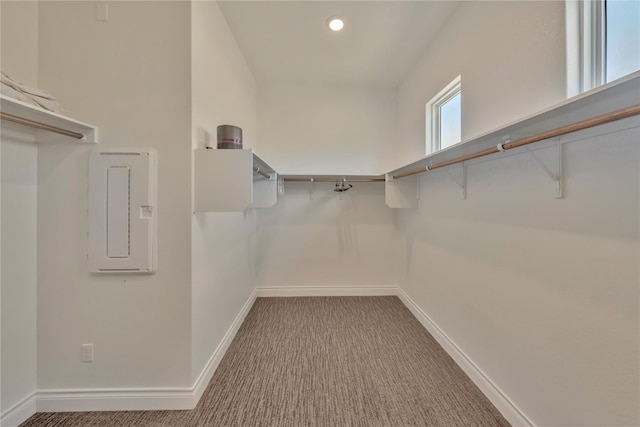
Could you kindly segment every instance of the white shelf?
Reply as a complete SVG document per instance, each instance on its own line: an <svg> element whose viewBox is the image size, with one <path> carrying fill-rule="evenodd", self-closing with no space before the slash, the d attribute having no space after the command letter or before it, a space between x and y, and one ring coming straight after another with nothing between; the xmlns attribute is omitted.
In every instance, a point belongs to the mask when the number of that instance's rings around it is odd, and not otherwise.
<svg viewBox="0 0 640 427"><path fill-rule="evenodd" d="M39 143L60 142L97 143L98 129L93 126L59 114L48 111L26 103L1 95L0 96L0 111L7 114L31 121L40 123L84 135L84 137L80 139L55 133L23 124L19 124L8 120L2 120L2 127L17 129L35 135L35 141Z"/></svg>
<svg viewBox="0 0 640 427"><path fill-rule="evenodd" d="M362 182L369 181L374 182L379 181L383 183L385 179L384 175L355 175L343 174L339 175L335 174L328 175L322 174L290 174L286 175L278 175L286 181L290 181L311 182L312 180L316 182L332 182L341 181L345 178L347 182Z"/></svg>
<svg viewBox="0 0 640 427"><path fill-rule="evenodd" d="M427 166L455 159L482 150L494 147L498 144L505 142L505 137L512 141L558 128L624 108L638 105L640 98L640 72L637 72L611 83L566 100L554 106L497 129L462 142L395 169L387 173L387 203L390 207L405 208L413 208L417 206L418 175L411 176L394 180L393 176L402 174L420 169L425 169L426 175L432 172L426 171ZM637 116L630 120L638 120ZM502 154L493 154L497 156Z"/></svg>
<svg viewBox="0 0 640 427"><path fill-rule="evenodd" d="M277 201L277 174L273 168L250 149L196 149L194 153L194 212L241 212L250 207L272 207ZM267 178L258 173L254 172L254 166L270 176Z"/></svg>

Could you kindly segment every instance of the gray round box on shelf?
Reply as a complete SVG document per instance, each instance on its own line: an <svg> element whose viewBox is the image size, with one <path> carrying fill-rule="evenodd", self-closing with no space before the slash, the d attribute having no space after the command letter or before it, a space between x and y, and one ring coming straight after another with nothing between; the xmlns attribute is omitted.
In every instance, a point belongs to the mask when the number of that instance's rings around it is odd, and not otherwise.
<svg viewBox="0 0 640 427"><path fill-rule="evenodd" d="M242 149L242 129L239 127L231 125L221 125L217 127L217 149Z"/></svg>

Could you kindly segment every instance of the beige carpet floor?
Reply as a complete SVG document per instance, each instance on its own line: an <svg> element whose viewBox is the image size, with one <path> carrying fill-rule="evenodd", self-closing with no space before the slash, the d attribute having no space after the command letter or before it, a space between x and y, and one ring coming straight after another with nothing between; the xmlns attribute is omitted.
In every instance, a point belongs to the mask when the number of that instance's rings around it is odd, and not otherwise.
<svg viewBox="0 0 640 427"><path fill-rule="evenodd" d="M38 413L20 427L111 426L328 426L505 426L509 424L407 309L397 297L314 297L310 298L258 298L217 370L197 407L190 411L135 411L68 413Z"/></svg>

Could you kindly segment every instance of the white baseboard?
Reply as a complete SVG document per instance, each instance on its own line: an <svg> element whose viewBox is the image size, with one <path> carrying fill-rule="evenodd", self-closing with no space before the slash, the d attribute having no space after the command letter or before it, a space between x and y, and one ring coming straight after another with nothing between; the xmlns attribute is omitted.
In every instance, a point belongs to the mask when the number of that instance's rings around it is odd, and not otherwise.
<svg viewBox="0 0 640 427"><path fill-rule="evenodd" d="M0 427L16 427L25 421L30 417L36 413L36 393L34 392L4 412L0 417Z"/></svg>
<svg viewBox="0 0 640 427"><path fill-rule="evenodd" d="M257 290L254 290L236 317L220 343L215 350L199 376L193 386L195 400L196 404L200 399L222 359L241 326L254 303L257 297Z"/></svg>
<svg viewBox="0 0 640 427"><path fill-rule="evenodd" d="M33 413L38 412L102 411L127 410L187 410L195 408L224 355L249 311L255 301L257 292L254 290L234 320L198 377L192 387L176 388L118 389L38 390L35 395Z"/></svg>
<svg viewBox="0 0 640 427"><path fill-rule="evenodd" d="M38 412L67 412L137 410L178 410L193 409L197 403L192 389L188 387L182 388L159 388L137 389L72 389L50 390L38 390L36 396Z"/></svg>
<svg viewBox="0 0 640 427"><path fill-rule="evenodd" d="M507 420L514 426L521 427L519 426L533 427L534 424L500 389L456 344L402 289L398 288L398 296L405 305L451 357Z"/></svg>
<svg viewBox="0 0 640 427"><path fill-rule="evenodd" d="M281 287L260 287L256 288L257 292L257 297L301 297L324 296L394 296L398 294L398 288L394 286L367 287L363 286L303 286L295 287L283 286Z"/></svg>

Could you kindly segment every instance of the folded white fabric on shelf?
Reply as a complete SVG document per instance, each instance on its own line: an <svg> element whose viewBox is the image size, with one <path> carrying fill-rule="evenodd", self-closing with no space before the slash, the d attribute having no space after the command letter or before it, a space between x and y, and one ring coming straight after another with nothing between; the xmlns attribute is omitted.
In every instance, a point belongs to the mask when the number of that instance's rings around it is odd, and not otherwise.
<svg viewBox="0 0 640 427"><path fill-rule="evenodd" d="M32 105L39 106L33 100L21 92L6 84L2 81L0 87L0 92L1 94L26 103Z"/></svg>
<svg viewBox="0 0 640 427"><path fill-rule="evenodd" d="M39 107L49 111L64 115L69 115L69 111L63 108L53 95L42 89L30 87L19 82L9 76L3 72L1 72L2 93L13 98Z"/></svg>
<svg viewBox="0 0 640 427"><path fill-rule="evenodd" d="M47 110L53 112L63 115L69 116L69 111L65 109L61 106L57 100L52 100L44 98L37 97L32 95L31 98L36 104L42 108Z"/></svg>
<svg viewBox="0 0 640 427"><path fill-rule="evenodd" d="M33 95L39 97L52 100L55 100L56 98L46 91L42 89L30 87L22 83L17 81L9 76L5 73L1 71L1 79L2 83L6 84L21 92L29 95Z"/></svg>

